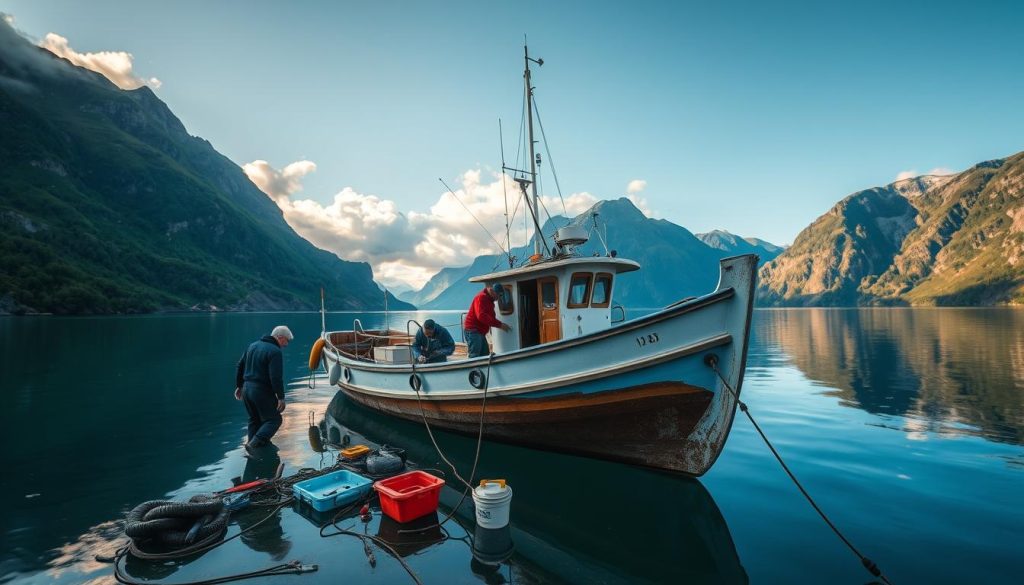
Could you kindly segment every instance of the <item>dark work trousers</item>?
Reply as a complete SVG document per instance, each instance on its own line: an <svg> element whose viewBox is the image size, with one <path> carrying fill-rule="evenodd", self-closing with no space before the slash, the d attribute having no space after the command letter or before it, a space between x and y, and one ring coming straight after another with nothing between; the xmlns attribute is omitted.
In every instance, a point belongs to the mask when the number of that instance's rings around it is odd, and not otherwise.
<svg viewBox="0 0 1024 585"><path fill-rule="evenodd" d="M468 348L468 357L470 358L488 355L489 353L489 348L485 335L473 330L469 330L465 332L465 336Z"/></svg>
<svg viewBox="0 0 1024 585"><path fill-rule="evenodd" d="M243 390L243 401L249 416L248 429L248 439L251 443L255 438L261 443L270 441L282 424L282 416L277 410L278 399L270 389L245 383Z"/></svg>

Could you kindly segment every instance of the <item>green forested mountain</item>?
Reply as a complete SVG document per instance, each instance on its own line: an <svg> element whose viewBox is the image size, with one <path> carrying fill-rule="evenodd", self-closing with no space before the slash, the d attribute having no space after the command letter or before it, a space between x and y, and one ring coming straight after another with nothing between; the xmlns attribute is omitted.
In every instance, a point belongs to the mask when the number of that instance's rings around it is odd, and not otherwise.
<svg viewBox="0 0 1024 585"><path fill-rule="evenodd" d="M319 288L324 285L329 309L375 309L384 305L368 264L342 261L332 253L317 249L290 229L277 205L249 181L239 166L217 152L207 141L189 135L181 122L146 86L129 92L118 88L101 76L78 67L28 43L0 20L0 312L50 312L68 314L221 308L234 310L311 309L319 306ZM392 298L391 308L409 306Z"/></svg>
<svg viewBox="0 0 1024 585"><path fill-rule="evenodd" d="M984 162L958 174L942 177L919 177L849 195L800 233L790 248L760 270L760 303L780 305L846 305L871 304L958 305L1024 304L1024 152L1004 159Z"/></svg>

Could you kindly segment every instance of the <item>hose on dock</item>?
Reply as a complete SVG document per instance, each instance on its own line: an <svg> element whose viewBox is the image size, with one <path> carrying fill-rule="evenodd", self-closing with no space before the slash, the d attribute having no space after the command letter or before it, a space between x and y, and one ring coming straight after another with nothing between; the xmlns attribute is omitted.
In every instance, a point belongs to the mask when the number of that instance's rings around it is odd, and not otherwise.
<svg viewBox="0 0 1024 585"><path fill-rule="evenodd" d="M227 527L230 513L221 499L208 496L194 496L187 502L179 502L160 500L147 501L135 507L127 516L124 529L125 535L131 538L133 543L137 541L143 542L152 541L165 546L181 547L189 547L197 542L204 543L219 537Z"/></svg>
<svg viewBox="0 0 1024 585"><path fill-rule="evenodd" d="M231 511L222 499L209 496L195 496L188 502L158 501L143 502L130 512L126 521L125 530L131 540L110 558L97 557L97 560L113 562L116 582L128 585L152 585L154 581L133 579L124 572L123 562L127 556L150 561L170 561L192 556L214 549L258 527L275 515L287 504L278 505L263 518L228 538L223 538ZM250 572L188 582L181 582L173 585L211 585L267 576L307 573L317 571L318 565L307 565L294 560L289 562ZM162 552L153 552L142 549L139 544L154 543L178 547ZM178 544L192 538L198 538L200 534L207 534L202 539L190 544ZM210 511L216 511L216 515L211 518Z"/></svg>
<svg viewBox="0 0 1024 585"><path fill-rule="evenodd" d="M746 416L786 473L813 508L829 527L852 552L860 559L861 563L867 571L887 585L892 585L875 562L863 554L845 537L813 499L783 460L780 455L752 416L747 405L739 399L738 393L733 389L718 369L718 358L714 353L704 356L704 363L713 369L716 375L733 396L741 410Z"/></svg>

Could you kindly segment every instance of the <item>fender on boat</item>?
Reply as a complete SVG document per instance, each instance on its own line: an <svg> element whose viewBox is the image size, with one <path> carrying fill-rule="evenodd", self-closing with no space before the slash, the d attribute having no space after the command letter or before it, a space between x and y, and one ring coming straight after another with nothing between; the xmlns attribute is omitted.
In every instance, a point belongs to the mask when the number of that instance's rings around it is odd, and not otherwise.
<svg viewBox="0 0 1024 585"><path fill-rule="evenodd" d="M322 353L325 343L325 339L320 338L313 345L309 358L309 368L311 371L316 370L320 363Z"/></svg>

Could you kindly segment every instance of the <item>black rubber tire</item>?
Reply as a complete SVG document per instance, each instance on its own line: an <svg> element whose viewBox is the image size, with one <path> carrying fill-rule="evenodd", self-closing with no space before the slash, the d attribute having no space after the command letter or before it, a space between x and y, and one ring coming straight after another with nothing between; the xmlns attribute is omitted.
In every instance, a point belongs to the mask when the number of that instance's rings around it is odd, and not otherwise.
<svg viewBox="0 0 1024 585"><path fill-rule="evenodd" d="M468 378L470 385L477 389L483 389L487 382L487 378L483 371L479 369L474 369L469 373Z"/></svg>

